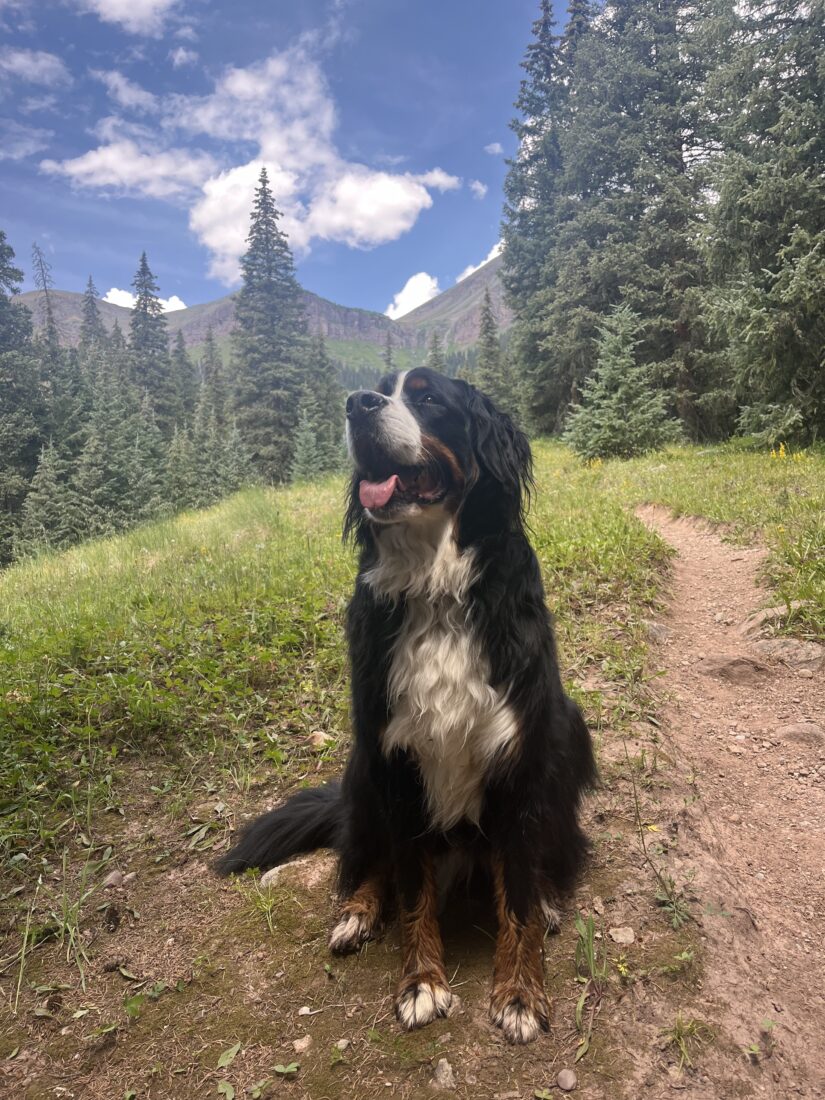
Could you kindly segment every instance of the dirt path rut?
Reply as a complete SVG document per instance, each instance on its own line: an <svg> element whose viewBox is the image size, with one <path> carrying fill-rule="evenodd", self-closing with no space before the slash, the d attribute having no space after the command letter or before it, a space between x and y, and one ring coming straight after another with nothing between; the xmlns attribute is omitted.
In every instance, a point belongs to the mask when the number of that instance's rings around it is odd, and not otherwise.
<svg viewBox="0 0 825 1100"><path fill-rule="evenodd" d="M639 517L677 550L667 613L656 628L664 700L662 721L680 779L672 785L682 805L672 807L679 828L674 865L683 877L692 878L705 945L703 995L710 1015L724 1022L712 1058L718 1059L715 1096L825 1097L825 942L825 662L811 643L765 644L751 615L770 599L757 582L764 551L733 548L700 522L672 518L666 511L652 507L639 510ZM744 1094L736 1089L735 1060L752 1044L759 1046L760 1083L749 1077Z"/></svg>

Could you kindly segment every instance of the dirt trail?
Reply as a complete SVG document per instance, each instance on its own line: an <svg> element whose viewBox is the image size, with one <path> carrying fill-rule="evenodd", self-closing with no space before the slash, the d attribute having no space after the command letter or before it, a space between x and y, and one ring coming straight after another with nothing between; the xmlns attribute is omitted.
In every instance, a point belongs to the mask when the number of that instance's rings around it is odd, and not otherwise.
<svg viewBox="0 0 825 1100"><path fill-rule="evenodd" d="M719 1073L709 1076L723 1084L713 1096L745 1095L825 1097L825 950L821 933L825 915L825 669L794 667L793 662L806 654L791 640L782 660L765 656L765 647L747 627L747 618L770 599L757 581L764 551L731 547L700 522L672 518L665 510L649 507L637 515L676 549L668 613L653 629L659 637L664 702L661 719L676 762L672 796L680 798L678 842L671 865L684 876L694 872L693 887L702 907L701 923L705 946L703 992L708 1007L724 1029L714 1055ZM734 1092L731 1072L736 1049L724 1054L724 1039L732 1040L740 1057L742 1049L759 1040L760 1026L766 1018L775 1025L762 1035L761 1083L749 1079L746 1093ZM692 787L696 800L683 798Z"/></svg>

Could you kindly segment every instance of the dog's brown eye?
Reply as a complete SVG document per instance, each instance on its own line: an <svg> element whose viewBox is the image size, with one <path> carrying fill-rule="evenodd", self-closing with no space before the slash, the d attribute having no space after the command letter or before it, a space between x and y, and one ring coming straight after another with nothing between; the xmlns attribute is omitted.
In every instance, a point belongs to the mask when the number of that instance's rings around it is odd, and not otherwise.
<svg viewBox="0 0 825 1100"><path fill-rule="evenodd" d="M420 399L419 403L426 404L431 404L434 400L433 395L429 393L424 393Z"/></svg>

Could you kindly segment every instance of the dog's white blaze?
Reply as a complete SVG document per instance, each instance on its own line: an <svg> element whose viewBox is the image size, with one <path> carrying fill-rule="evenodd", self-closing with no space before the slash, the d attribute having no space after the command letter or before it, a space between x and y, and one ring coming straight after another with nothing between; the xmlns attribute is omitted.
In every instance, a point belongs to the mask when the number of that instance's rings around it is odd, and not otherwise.
<svg viewBox="0 0 825 1100"><path fill-rule="evenodd" d="M393 393L382 408L377 414L378 440L383 443L390 456L403 465L417 465L421 460L422 447L420 426L403 398L403 385L408 372L404 371L399 373Z"/></svg>
<svg viewBox="0 0 825 1100"><path fill-rule="evenodd" d="M515 716L505 698L490 685L490 669L469 621L466 594L476 575L474 551L459 552L446 514L436 532L400 524L378 534L379 564L365 577L375 590L391 598L406 593L405 619L394 646L388 681L391 718L383 738L383 751L388 755L396 748L409 751L419 765L433 823L444 830L464 819L478 823L482 806L484 778L495 755L506 752L518 732Z"/></svg>

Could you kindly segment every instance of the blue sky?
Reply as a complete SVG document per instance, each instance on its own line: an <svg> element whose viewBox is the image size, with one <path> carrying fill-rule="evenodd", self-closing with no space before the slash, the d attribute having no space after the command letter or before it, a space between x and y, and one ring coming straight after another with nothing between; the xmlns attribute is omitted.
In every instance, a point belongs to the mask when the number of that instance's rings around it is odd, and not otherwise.
<svg viewBox="0 0 825 1100"><path fill-rule="evenodd" d="M455 282L460 273L484 260L498 240L506 156L515 149L509 121L538 0L290 0L0 0L0 220L23 268L28 268L32 240L44 246L58 288L80 291L91 272L100 291L128 289L141 251L146 250L164 296L191 304L216 298L237 284L237 260L243 246L252 187L263 162L270 173L304 286L337 302L384 311L402 290L395 312Z"/></svg>

